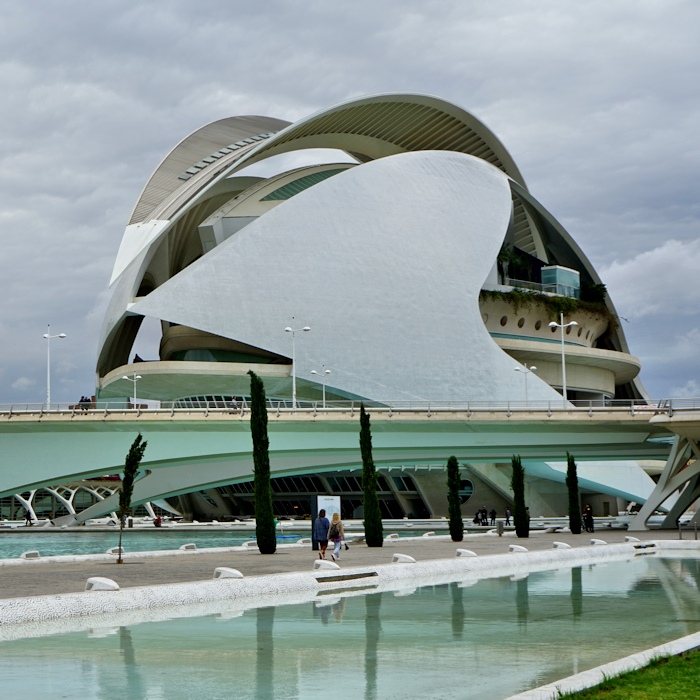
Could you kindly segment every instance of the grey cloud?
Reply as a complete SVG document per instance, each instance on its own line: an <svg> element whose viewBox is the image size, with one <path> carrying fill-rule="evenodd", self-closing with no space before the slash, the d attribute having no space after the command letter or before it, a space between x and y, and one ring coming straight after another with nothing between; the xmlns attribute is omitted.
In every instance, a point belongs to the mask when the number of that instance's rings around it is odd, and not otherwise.
<svg viewBox="0 0 700 700"><path fill-rule="evenodd" d="M104 292L123 229L138 195L154 168L175 144L202 124L233 114L263 114L293 120L353 96L388 91L414 91L439 95L472 111L500 136L520 167L534 195L562 221L602 273L624 317L632 350L643 359L645 383L659 393L690 386L700 369L692 357L665 363L665 344L700 325L689 311L696 293L680 288L670 267L674 251L663 246L672 237L685 257L694 254L700 216L696 193L700 160L697 144L700 5L690 0L565 3L553 0L488 3L459 0L407 0L397 3L290 0L268 4L172 1L157 3L38 0L5 4L0 32L0 228L2 239L0 269L0 403L44 399L45 347L42 335L48 322L70 335L55 352L55 399L69 401L92 391L96 345ZM654 278L647 287L634 282L638 265ZM640 314L663 298L664 310Z"/></svg>

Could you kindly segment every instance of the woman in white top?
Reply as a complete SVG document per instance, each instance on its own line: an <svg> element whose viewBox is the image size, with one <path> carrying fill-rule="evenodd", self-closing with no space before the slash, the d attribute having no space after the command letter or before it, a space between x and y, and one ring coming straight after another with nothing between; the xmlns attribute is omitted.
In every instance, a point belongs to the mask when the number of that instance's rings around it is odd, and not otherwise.
<svg viewBox="0 0 700 700"><path fill-rule="evenodd" d="M332 541L334 545L334 552L330 555L334 562L335 561L339 560L340 556L341 545L344 538L344 528L339 513L335 512L332 517L330 527L328 533L328 540Z"/></svg>

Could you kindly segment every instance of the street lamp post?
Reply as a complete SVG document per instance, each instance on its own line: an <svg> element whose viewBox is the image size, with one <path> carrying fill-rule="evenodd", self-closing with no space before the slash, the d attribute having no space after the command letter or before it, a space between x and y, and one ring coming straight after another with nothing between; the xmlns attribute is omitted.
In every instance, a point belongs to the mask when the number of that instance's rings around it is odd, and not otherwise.
<svg viewBox="0 0 700 700"><path fill-rule="evenodd" d="M135 409L137 400L136 395L136 382L142 378L141 375L137 375L135 371L132 378L126 375L121 378L128 381L133 382L133 405Z"/></svg>
<svg viewBox="0 0 700 700"><path fill-rule="evenodd" d="M578 322L574 321L564 324L564 317L563 313L560 313L560 324L553 321L549 323L549 328L560 328L561 332L561 346L562 368L562 384L563 408L566 409L567 399L567 386L566 375L565 352L565 345L564 336L566 328L578 326Z"/></svg>
<svg viewBox="0 0 700 700"><path fill-rule="evenodd" d="M47 327L47 333L42 336L47 340L47 386L46 401L47 409L50 409L51 400L50 387L50 343L51 339L58 338L63 339L67 337L65 333L61 333L56 335L50 335L50 323Z"/></svg>
<svg viewBox="0 0 700 700"><path fill-rule="evenodd" d="M537 366L532 366L528 367L525 363L522 367L515 367L514 370L520 372L524 374L525 388L525 404L527 409L528 403L528 375L533 372L537 370Z"/></svg>
<svg viewBox="0 0 700 700"><path fill-rule="evenodd" d="M293 328L289 326L284 329L284 331L292 333L292 400L293 408L297 408L296 395L296 386L295 363L295 334L298 332L307 332L311 330L310 326L305 326L302 328ZM294 322L294 317L292 317L292 321Z"/></svg>
<svg viewBox="0 0 700 700"><path fill-rule="evenodd" d="M325 366L322 366L322 371L323 372L319 373L315 370L311 370L311 374L320 376L322 381L322 406L325 410L326 406L326 398L325 387L327 375L331 373L331 370L325 368Z"/></svg>

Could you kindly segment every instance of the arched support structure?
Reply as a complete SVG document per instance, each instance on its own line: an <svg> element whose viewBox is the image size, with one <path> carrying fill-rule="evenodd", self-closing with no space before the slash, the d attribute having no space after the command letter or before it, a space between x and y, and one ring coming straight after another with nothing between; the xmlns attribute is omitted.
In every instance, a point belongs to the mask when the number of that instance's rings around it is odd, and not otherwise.
<svg viewBox="0 0 700 700"><path fill-rule="evenodd" d="M696 440L686 436L676 435L671 452L656 487L629 526L629 531L643 531L648 529L647 522L650 516L663 505L665 501L675 493L682 490L678 499L671 509L661 525L661 529L676 529L679 516L700 497L700 449Z"/></svg>

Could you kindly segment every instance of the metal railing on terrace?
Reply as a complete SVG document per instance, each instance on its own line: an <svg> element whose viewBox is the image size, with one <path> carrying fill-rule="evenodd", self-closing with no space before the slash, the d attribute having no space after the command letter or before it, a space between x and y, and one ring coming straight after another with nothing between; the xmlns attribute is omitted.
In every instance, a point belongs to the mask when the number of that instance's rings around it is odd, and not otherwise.
<svg viewBox="0 0 700 700"><path fill-rule="evenodd" d="M561 284L546 284L505 277L505 285L520 289L525 289L542 293L579 299L580 297L580 289L574 286Z"/></svg>
<svg viewBox="0 0 700 700"><path fill-rule="evenodd" d="M474 413L506 413L508 417L514 413L543 413L547 415L585 411L589 413L661 414L670 416L678 412L700 412L700 398L671 398L645 402L640 400L572 400L565 403L561 400L545 401L431 401L411 400L386 403L354 400L320 401L297 400L295 407L290 399L269 398L267 402L268 411L276 415L298 413L307 414L358 413L362 404L369 410L391 414L410 413L436 413L461 412L470 415ZM151 414L167 412L172 415L193 413L216 414L245 414L250 412L250 401L246 399L226 400L184 400L128 404L123 401L99 401L74 404L60 403L26 403L0 404L0 416L35 414L40 415L67 414L71 416L124 413Z"/></svg>

